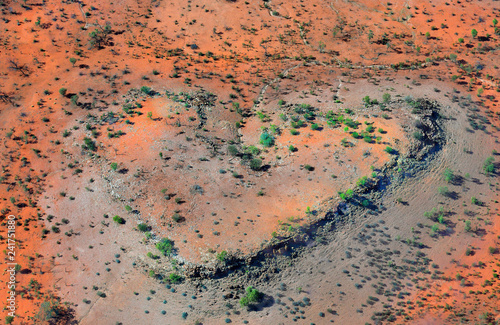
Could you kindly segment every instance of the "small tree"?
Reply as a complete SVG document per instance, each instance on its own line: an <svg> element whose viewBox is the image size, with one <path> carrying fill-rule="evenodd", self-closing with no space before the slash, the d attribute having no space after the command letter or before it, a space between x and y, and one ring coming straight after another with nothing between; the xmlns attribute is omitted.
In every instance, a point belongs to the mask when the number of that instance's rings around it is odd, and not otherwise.
<svg viewBox="0 0 500 325"><path fill-rule="evenodd" d="M110 25L106 25L103 29L100 25L99 28L100 29L96 29L90 33L89 32L90 39L90 43L91 47L95 47L99 49L103 48L103 47L109 43L110 39L109 35L111 32L111 27Z"/></svg>
<svg viewBox="0 0 500 325"><path fill-rule="evenodd" d="M473 38L476 38L478 33L476 29L472 29L471 32Z"/></svg>
<svg viewBox="0 0 500 325"><path fill-rule="evenodd" d="M73 57L69 59L70 63L72 63L73 67L77 61L75 57L74 59Z"/></svg>
<svg viewBox="0 0 500 325"><path fill-rule="evenodd" d="M114 162L110 164L110 168L114 171L116 171L118 167L118 164L115 162Z"/></svg>
<svg viewBox="0 0 500 325"><path fill-rule="evenodd" d="M67 89L65 88L61 88L60 87L59 92L62 96L65 96L67 92Z"/></svg>

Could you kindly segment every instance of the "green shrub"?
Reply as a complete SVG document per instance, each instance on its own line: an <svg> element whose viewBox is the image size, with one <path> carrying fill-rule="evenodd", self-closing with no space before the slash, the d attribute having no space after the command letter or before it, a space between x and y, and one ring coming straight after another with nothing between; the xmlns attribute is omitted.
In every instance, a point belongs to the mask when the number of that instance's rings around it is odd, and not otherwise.
<svg viewBox="0 0 500 325"><path fill-rule="evenodd" d="M79 99L78 95L74 94L76 95L71 96L71 103L76 106L78 106L78 99Z"/></svg>
<svg viewBox="0 0 500 325"><path fill-rule="evenodd" d="M182 221L182 217L177 213L174 213L173 217L172 215L172 220L178 223L181 221Z"/></svg>
<svg viewBox="0 0 500 325"><path fill-rule="evenodd" d="M165 255L169 255L172 253L173 249L173 242L167 238L163 238L161 241L156 244L156 248Z"/></svg>
<svg viewBox="0 0 500 325"><path fill-rule="evenodd" d="M345 192L339 192L339 195L341 199L346 201L353 197L354 193L355 192L351 189L349 189Z"/></svg>
<svg viewBox="0 0 500 325"><path fill-rule="evenodd" d="M494 164L494 158L492 157L488 157L483 164L483 169L487 175L494 174L496 169L495 165Z"/></svg>
<svg viewBox="0 0 500 325"><path fill-rule="evenodd" d="M218 253L216 257L219 261L224 262L225 262L225 261L227 257L227 253L228 255L227 251L223 251L219 253Z"/></svg>
<svg viewBox="0 0 500 325"><path fill-rule="evenodd" d="M396 152L397 151L392 148L393 147L388 146L383 150L390 154L395 154Z"/></svg>
<svg viewBox="0 0 500 325"><path fill-rule="evenodd" d="M93 151L96 151L97 149L96 143L91 139L87 137L85 137L84 140L84 145L82 147L85 149Z"/></svg>
<svg viewBox="0 0 500 325"><path fill-rule="evenodd" d="M483 203L475 197L473 197L475 196L471 197L471 203L475 205L480 205Z"/></svg>
<svg viewBox="0 0 500 325"><path fill-rule="evenodd" d="M125 220L117 215L116 214L113 218L113 222L114 221L119 224L124 224L125 222Z"/></svg>
<svg viewBox="0 0 500 325"><path fill-rule="evenodd" d="M115 162L114 162L110 164L110 168L114 171L116 171L118 167L118 164Z"/></svg>
<svg viewBox="0 0 500 325"><path fill-rule="evenodd" d="M153 92L151 88L146 86L142 86L141 88L141 92L142 92L147 95L151 95Z"/></svg>
<svg viewBox="0 0 500 325"><path fill-rule="evenodd" d="M240 299L239 304L243 307L247 306L251 303L258 302L262 300L263 296L263 294L256 289L251 286L250 286L246 288L246 295Z"/></svg>
<svg viewBox="0 0 500 325"><path fill-rule="evenodd" d="M180 275L173 273L172 272L169 276L169 278L170 282L176 284L176 283L180 283L183 279L184 278Z"/></svg>
<svg viewBox="0 0 500 325"><path fill-rule="evenodd" d="M274 145L274 137L272 136L267 132L263 132L260 136L260 144L261 144L266 147L270 147Z"/></svg>
<svg viewBox="0 0 500 325"><path fill-rule="evenodd" d="M449 191L447 187L440 187L439 186L438 191L440 194L445 196L449 195L450 192Z"/></svg>
<svg viewBox="0 0 500 325"><path fill-rule="evenodd" d="M143 223L140 224L139 223L137 227L139 231L144 232L149 231L150 229L150 228L147 224Z"/></svg>
<svg viewBox="0 0 500 325"><path fill-rule="evenodd" d="M418 140L421 141L424 139L424 135L421 132L417 131L413 133L413 137Z"/></svg>
<svg viewBox="0 0 500 325"><path fill-rule="evenodd" d="M262 160L257 158L255 158L250 161L250 167L252 170L259 171L262 166Z"/></svg>
<svg viewBox="0 0 500 325"><path fill-rule="evenodd" d="M471 232L472 228L471 225L471 221L467 220L466 222L465 220L465 225L464 230L467 232Z"/></svg>
<svg viewBox="0 0 500 325"><path fill-rule="evenodd" d="M229 145L228 147L228 151L232 156L236 156L240 154L239 150L238 150L237 146L233 145Z"/></svg>
<svg viewBox="0 0 500 325"><path fill-rule="evenodd" d="M67 92L67 89L65 88L61 88L60 87L59 92L62 96L65 96Z"/></svg>
<svg viewBox="0 0 500 325"><path fill-rule="evenodd" d="M443 173L445 181L449 183L453 182L455 178L455 176L452 170L448 168L446 169L445 169L444 173Z"/></svg>

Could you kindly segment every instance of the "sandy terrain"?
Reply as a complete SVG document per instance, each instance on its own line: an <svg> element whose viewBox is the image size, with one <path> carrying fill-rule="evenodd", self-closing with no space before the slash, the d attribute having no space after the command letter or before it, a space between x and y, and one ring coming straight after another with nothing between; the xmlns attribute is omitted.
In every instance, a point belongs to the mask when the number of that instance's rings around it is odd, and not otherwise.
<svg viewBox="0 0 500 325"><path fill-rule="evenodd" d="M5 268L0 278L2 298L8 296L9 263L16 263L16 316L10 319L5 298L2 321L14 324L52 323L61 324L241 324L364 324L401 323L421 324L499 324L499 251L498 156L500 76L498 66L499 11L495 1L410 1L386 2L360 1L310 2L190 1L36 2L0 1L3 31L0 38L1 237ZM249 285L262 293L248 306L239 305ZM10 214L16 217L15 244L8 240ZM160 251L158 244L167 239L172 246Z"/></svg>

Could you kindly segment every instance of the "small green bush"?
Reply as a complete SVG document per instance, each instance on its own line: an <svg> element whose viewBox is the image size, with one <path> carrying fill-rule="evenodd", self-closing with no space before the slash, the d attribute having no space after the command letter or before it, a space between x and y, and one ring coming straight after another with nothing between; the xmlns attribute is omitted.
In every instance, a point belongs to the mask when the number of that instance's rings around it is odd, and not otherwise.
<svg viewBox="0 0 500 325"><path fill-rule="evenodd" d="M113 221L119 224L125 224L125 220L117 215L116 215L113 217Z"/></svg>
<svg viewBox="0 0 500 325"><path fill-rule="evenodd" d="M260 144L261 144L266 147L270 147L274 145L274 137L272 136L267 132L263 132L260 136Z"/></svg>
<svg viewBox="0 0 500 325"><path fill-rule="evenodd" d="M173 249L173 242L167 238L163 238L161 241L156 244L156 248L165 255L169 255L172 253Z"/></svg>
<svg viewBox="0 0 500 325"><path fill-rule="evenodd" d="M246 288L246 295L240 299L239 304L243 307L247 306L251 303L258 302L262 300L263 296L263 294L256 289L251 286L250 286Z"/></svg>
<svg viewBox="0 0 500 325"><path fill-rule="evenodd" d="M182 281L183 277L177 274L173 273L172 272L169 276L169 278L170 282L176 284L176 283L180 283Z"/></svg>
<svg viewBox="0 0 500 325"><path fill-rule="evenodd" d="M252 170L259 171L262 166L262 160L257 158L255 158L250 161L250 167Z"/></svg>
<svg viewBox="0 0 500 325"><path fill-rule="evenodd" d="M224 262L225 262L226 259L228 254L227 251L220 251L222 252L218 253L216 257L219 261Z"/></svg>
<svg viewBox="0 0 500 325"><path fill-rule="evenodd" d="M396 150L389 146L388 146L383 150L390 154L395 154L396 152Z"/></svg>

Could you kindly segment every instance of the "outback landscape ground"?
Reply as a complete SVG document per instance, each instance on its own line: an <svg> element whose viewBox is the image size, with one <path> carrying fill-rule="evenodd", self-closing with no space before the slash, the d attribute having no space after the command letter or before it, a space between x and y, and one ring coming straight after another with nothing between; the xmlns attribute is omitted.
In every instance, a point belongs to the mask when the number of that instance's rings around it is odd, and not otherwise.
<svg viewBox="0 0 500 325"><path fill-rule="evenodd" d="M499 176L500 8L498 1L273 1L177 1L88 1L0 0L0 154L0 240L3 254L0 284L2 314L0 322L10 324L500 324L500 247Z"/></svg>

